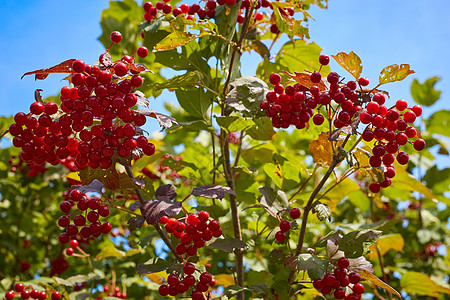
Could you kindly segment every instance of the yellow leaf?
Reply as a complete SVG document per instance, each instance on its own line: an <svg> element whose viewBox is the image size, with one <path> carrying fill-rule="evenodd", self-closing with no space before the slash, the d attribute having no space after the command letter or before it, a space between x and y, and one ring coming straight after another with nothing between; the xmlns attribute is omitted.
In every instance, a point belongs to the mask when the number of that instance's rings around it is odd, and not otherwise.
<svg viewBox="0 0 450 300"><path fill-rule="evenodd" d="M158 273L153 273L145 275L149 280L158 284L163 284L164 282L164 280L163 279L167 277L167 274L164 272L156 272Z"/></svg>
<svg viewBox="0 0 450 300"><path fill-rule="evenodd" d="M322 80L318 83L313 83L311 80L311 75L307 73L303 73L295 72L295 75L289 73L289 72L281 70L280 72L285 74L298 83L302 86L308 88L309 90L312 86L316 86L318 87L320 91L325 91L327 88L323 81Z"/></svg>
<svg viewBox="0 0 450 300"><path fill-rule="evenodd" d="M346 70L357 79L359 78L362 71L361 59L353 51L348 54L343 52L341 52L336 55L332 55L332 56L340 66L344 68Z"/></svg>
<svg viewBox="0 0 450 300"><path fill-rule="evenodd" d="M79 181L81 181L80 177L77 172L71 172L65 176L67 178Z"/></svg>
<svg viewBox="0 0 450 300"><path fill-rule="evenodd" d="M217 274L219 275L214 275L214 279L216 280L216 285L220 285L224 287L225 288L227 287L235 284L235 281L233 276L228 274Z"/></svg>
<svg viewBox="0 0 450 300"><path fill-rule="evenodd" d="M203 36L210 35L212 35L206 32L203 32L198 35L182 31L175 31L171 33L158 43L154 49L154 51L165 51L174 49L180 46L183 46L196 39Z"/></svg>
<svg viewBox="0 0 450 300"><path fill-rule="evenodd" d="M370 247L369 248L372 252L368 254L368 258L371 259L377 257L377 252L376 248L377 246L381 256L382 256L392 249L398 251L403 251L404 244L404 240L402 236L399 233L395 234L385 235L379 238L377 242Z"/></svg>
<svg viewBox="0 0 450 300"><path fill-rule="evenodd" d="M407 272L403 274L400 280L400 285L403 290L408 293L421 295L425 295L434 297L439 298L439 293L443 293L450 294L450 288L449 288L436 284L431 278L424 274L416 272Z"/></svg>
<svg viewBox="0 0 450 300"><path fill-rule="evenodd" d="M385 67L380 73L379 80L379 85L381 85L387 83L396 81L400 81L404 79L408 76L408 75L416 73L412 70L410 70L410 65L408 64L401 64L400 66L396 64Z"/></svg>
<svg viewBox="0 0 450 300"><path fill-rule="evenodd" d="M390 286L384 282L376 276L370 272L366 270L362 270L358 272L361 276L361 277L365 279L374 285L378 286L386 290L387 291L396 295L400 298L402 299L401 295L394 289Z"/></svg>
<svg viewBox="0 0 450 300"><path fill-rule="evenodd" d="M309 149L312 156L314 162L323 165L330 166L332 162L333 156L333 151L331 142L328 139L328 135L324 132L320 134L318 139L311 141L309 145Z"/></svg>

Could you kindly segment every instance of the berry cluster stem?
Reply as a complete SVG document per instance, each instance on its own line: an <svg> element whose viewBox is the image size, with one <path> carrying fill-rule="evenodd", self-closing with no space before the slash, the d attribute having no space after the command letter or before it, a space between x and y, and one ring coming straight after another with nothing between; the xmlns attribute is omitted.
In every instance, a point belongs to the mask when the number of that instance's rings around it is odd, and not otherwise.
<svg viewBox="0 0 450 300"><path fill-rule="evenodd" d="M297 256L302 253L304 239L305 237L307 222L309 213L313 207L313 202L315 198L325 184L327 180L332 173L335 167L341 162L342 158L337 152L333 158L333 159L331 164L322 179L312 192L304 209L299 237L299 242L298 242L295 255ZM289 278L289 282L292 282L296 271L294 270L290 272Z"/></svg>
<svg viewBox="0 0 450 300"><path fill-rule="evenodd" d="M175 249L166 233L164 232L158 223L157 222L154 226L156 230L167 246L179 262L183 262L183 259L180 255L176 253ZM142 205L146 202L145 201L141 192L139 189L135 189L135 192L141 205ZM132 171L130 166L125 166L126 171L129 177L133 179L135 179L135 178Z"/></svg>

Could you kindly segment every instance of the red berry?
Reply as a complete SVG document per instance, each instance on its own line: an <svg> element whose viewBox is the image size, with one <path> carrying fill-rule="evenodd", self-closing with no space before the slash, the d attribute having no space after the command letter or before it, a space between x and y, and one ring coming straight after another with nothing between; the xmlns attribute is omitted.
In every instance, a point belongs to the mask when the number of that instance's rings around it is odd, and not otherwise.
<svg viewBox="0 0 450 300"><path fill-rule="evenodd" d="M184 267L183 266L183 271L184 273L189 275L194 273L195 271L195 266L191 263L186 263Z"/></svg>
<svg viewBox="0 0 450 300"><path fill-rule="evenodd" d="M283 220L282 222L281 220L280 227L279 225L281 232L286 232L290 230L291 229L291 225L289 221L285 220Z"/></svg>
<svg viewBox="0 0 450 300"><path fill-rule="evenodd" d="M57 291L53 291L51 295L51 299L54 300L60 300L61 298L61 294Z"/></svg>
<svg viewBox="0 0 450 300"><path fill-rule="evenodd" d="M286 237L286 234L284 232L280 231L279 231L275 234L275 238L278 242L282 242L285 241Z"/></svg>
<svg viewBox="0 0 450 300"><path fill-rule="evenodd" d="M339 258L337 262L339 267L344 269L348 267L349 265L349 259L345 257L340 257L342 258Z"/></svg>
<svg viewBox="0 0 450 300"><path fill-rule="evenodd" d="M311 81L314 83L319 83L321 81L321 77L322 77L320 73L318 72L313 72L310 76Z"/></svg>
<svg viewBox="0 0 450 300"><path fill-rule="evenodd" d="M325 119L323 115L321 114L317 114L313 116L313 123L318 126L322 124L323 124L323 123Z"/></svg>
<svg viewBox="0 0 450 300"><path fill-rule="evenodd" d="M420 151L424 149L426 144L424 140L420 138L416 140L415 140L413 144L414 149L418 151Z"/></svg>
<svg viewBox="0 0 450 300"><path fill-rule="evenodd" d="M411 108L411 109L415 114L418 117L422 115L422 107L418 105L416 105Z"/></svg>
<svg viewBox="0 0 450 300"><path fill-rule="evenodd" d="M110 34L110 38L113 43L119 43L122 39L122 34L118 31L114 31Z"/></svg>
<svg viewBox="0 0 450 300"><path fill-rule="evenodd" d="M301 213L300 209L296 208L292 208L289 213L289 214L292 219L296 219L300 217Z"/></svg>
<svg viewBox="0 0 450 300"><path fill-rule="evenodd" d="M199 278L200 282L201 282L205 284L209 284L210 283L212 279L212 275L208 272L205 272L201 273L201 274Z"/></svg>
<svg viewBox="0 0 450 300"><path fill-rule="evenodd" d="M278 85L281 81L281 76L277 73L272 73L269 78L269 82L273 85Z"/></svg>
<svg viewBox="0 0 450 300"><path fill-rule="evenodd" d="M206 222L209 218L209 213L206 211L201 211L198 215L198 217L201 223L202 222Z"/></svg>
<svg viewBox="0 0 450 300"><path fill-rule="evenodd" d="M148 54L148 49L146 47L142 46L140 47L139 47L137 51L137 55L142 58L145 58Z"/></svg>
<svg viewBox="0 0 450 300"><path fill-rule="evenodd" d="M372 100L378 103L379 105L383 105L385 102L385 97L382 93L378 93L373 96Z"/></svg>
<svg viewBox="0 0 450 300"><path fill-rule="evenodd" d="M319 56L319 60L320 64L324 65L328 65L330 61L330 59L328 55L325 55L323 54Z"/></svg>
<svg viewBox="0 0 450 300"><path fill-rule="evenodd" d="M407 102L405 100L401 99L396 102L395 106L398 111L404 111L407 107Z"/></svg>
<svg viewBox="0 0 450 300"><path fill-rule="evenodd" d="M192 225L194 226L198 224L199 223L199 219L197 215L193 214L190 214L187 218L187 222Z"/></svg>
<svg viewBox="0 0 450 300"><path fill-rule="evenodd" d="M161 296L165 296L169 295L169 287L166 285L161 285L158 290L158 292Z"/></svg>
<svg viewBox="0 0 450 300"><path fill-rule="evenodd" d="M413 123L415 121L416 117L415 113L412 111L406 111L403 116L403 119L408 123Z"/></svg>
<svg viewBox="0 0 450 300"><path fill-rule="evenodd" d="M264 14L260 12L259 12L255 14L255 19L256 21L260 21L264 18Z"/></svg>
<svg viewBox="0 0 450 300"><path fill-rule="evenodd" d="M10 290L5 293L5 298L9 300L9 299L13 299L15 296L15 292L12 290Z"/></svg>
<svg viewBox="0 0 450 300"><path fill-rule="evenodd" d="M44 110L44 104L40 103L42 102L33 102L30 106L30 112L34 114L35 115L41 115Z"/></svg>
<svg viewBox="0 0 450 300"><path fill-rule="evenodd" d="M77 248L79 244L80 243L76 240L74 239L70 241L70 247L73 248Z"/></svg>
<svg viewBox="0 0 450 300"><path fill-rule="evenodd" d="M26 290L23 290L21 293L21 298L24 299L29 299L30 297L30 293L31 295L30 291Z"/></svg>
<svg viewBox="0 0 450 300"><path fill-rule="evenodd" d="M23 291L24 290L24 286L23 284L19 282L20 283L16 283L14 287L14 290L19 293Z"/></svg>
<svg viewBox="0 0 450 300"><path fill-rule="evenodd" d="M360 77L358 80L358 82L361 86L365 86L369 85L369 82L368 78L364 77Z"/></svg>
<svg viewBox="0 0 450 300"><path fill-rule="evenodd" d="M320 290L324 287L324 283L322 279L318 278L314 280L313 283L314 288L318 289L316 290Z"/></svg>
<svg viewBox="0 0 450 300"><path fill-rule="evenodd" d="M327 77L327 81L331 84L337 84L339 81L339 74L335 72L330 72L332 73L329 73Z"/></svg>
<svg viewBox="0 0 450 300"><path fill-rule="evenodd" d="M366 109L367 107L367 112L370 114L375 114L379 111L380 107L380 105L376 102L373 101L368 103Z"/></svg>
<svg viewBox="0 0 450 300"><path fill-rule="evenodd" d="M344 299L345 297L345 290L341 288L337 289L334 292L334 298L337 299Z"/></svg>
<svg viewBox="0 0 450 300"><path fill-rule="evenodd" d="M66 251L66 255L71 256L73 255L74 251L74 249L72 248L67 248Z"/></svg>
<svg viewBox="0 0 450 300"><path fill-rule="evenodd" d="M355 284L359 283L361 279L361 276L357 273L353 272L348 275L350 283Z"/></svg>
<svg viewBox="0 0 450 300"><path fill-rule="evenodd" d="M160 223L164 225L167 224L168 220L169 220L168 216L162 216L160 219Z"/></svg>
<svg viewBox="0 0 450 300"><path fill-rule="evenodd" d="M369 190L373 193L377 193L379 192L381 188L379 183L373 182L369 185Z"/></svg>
<svg viewBox="0 0 450 300"><path fill-rule="evenodd" d="M406 165L407 164L409 160L409 156L408 154L404 152L401 152L397 154L397 159L398 163L402 165Z"/></svg>
<svg viewBox="0 0 450 300"><path fill-rule="evenodd" d="M363 286L361 283L356 283L352 288L353 292L356 294L363 294L365 290L364 284Z"/></svg>

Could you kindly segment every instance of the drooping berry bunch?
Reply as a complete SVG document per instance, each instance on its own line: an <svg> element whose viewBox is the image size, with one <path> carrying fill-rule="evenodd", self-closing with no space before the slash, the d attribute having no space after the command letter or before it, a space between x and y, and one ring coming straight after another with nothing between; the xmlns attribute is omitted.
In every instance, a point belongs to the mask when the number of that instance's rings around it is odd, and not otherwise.
<svg viewBox="0 0 450 300"><path fill-rule="evenodd" d="M202 211L197 214L190 214L182 221L164 216L160 218L160 222L168 233L172 233L174 237L180 240L180 243L176 246L175 251L187 261L188 257L197 255L197 250L205 245L205 242L210 240L214 237L219 237L223 234L218 220L210 219L209 212ZM164 296L171 295L173 296L184 293L194 286L191 296L193 300L203 299L203 292L207 291L210 286L215 286L215 281L209 272L202 272L197 280L193 275L197 270L193 263L186 262L183 266L181 273L171 273L167 279L167 284L160 286L159 291L160 295Z"/></svg>
<svg viewBox="0 0 450 300"><path fill-rule="evenodd" d="M72 72L69 80L74 87L65 86L61 90L61 107L52 102L45 103L37 101L30 105L30 113L19 112L14 117L15 122L10 126L9 131L13 137L13 145L22 149L20 157L29 164L42 165L46 162L56 165L65 159L71 157L75 159L75 164L78 169L83 169L87 167L105 169L112 166L115 154L122 158L129 156L135 148L142 148L144 155L152 155L155 151L154 145L137 132L137 127L144 125L147 117L132 109L138 103L138 98L134 90L142 85L144 79L138 74L146 68L135 64L132 56L124 55L120 61L112 62L108 53L100 55L100 65L89 65L80 60L75 60L70 67ZM111 34L113 44L121 41L122 35L116 31ZM148 51L145 47L141 47L136 51L139 57L147 57Z"/></svg>
<svg viewBox="0 0 450 300"><path fill-rule="evenodd" d="M60 203L60 210L67 215L60 216L58 223L59 226L65 228L65 232L61 233L59 237L59 242L62 244L66 244L72 240L76 240L78 247L78 242L82 242L87 243L90 238L96 238L102 234L107 234L111 231L112 227L111 223L107 222L102 223L99 221L99 217L107 217L109 214L109 207L101 202L101 199L95 196L90 197L83 193L77 189L73 189L70 193L66 193L66 199ZM72 208L76 205L76 209L72 212ZM87 225L87 220L91 224ZM71 249L73 247L71 241ZM73 253L73 249L69 253Z"/></svg>
<svg viewBox="0 0 450 300"><path fill-rule="evenodd" d="M104 287L103 285L103 292L105 295L106 296L110 297L114 297L122 299L126 299L128 295L127 294L126 292L121 291L121 289L117 286L114 287L114 288L109 285L105 285ZM96 298L99 299L103 299L103 296L100 296Z"/></svg>
<svg viewBox="0 0 450 300"><path fill-rule="evenodd" d="M286 220L282 220L279 226L280 230L275 234L275 239L280 243L285 241L286 239L286 234L291 228L291 224L290 222ZM300 209L296 208L292 208L289 212L289 216L294 220L300 217L301 213Z"/></svg>
<svg viewBox="0 0 450 300"><path fill-rule="evenodd" d="M350 81L342 83L339 74L333 72L329 73L324 81L321 74L316 71L309 75L310 84L300 83L285 86L281 85L281 76L276 73L272 73L269 79L270 83L274 85L273 91L269 91L266 95L266 101L260 102L260 108L265 111L266 115L272 119L272 123L275 128L287 128L293 124L298 130L307 127L311 118L315 125L322 125L327 117L333 128L338 129L348 126L356 129L359 121L366 126L362 133L362 138L368 142L376 140L373 150L373 155L370 159L370 165L375 168L382 167L385 179L381 182L372 182L369 187L371 192L376 193L391 185L391 180L395 175L394 161L396 160L403 165L408 163L409 157L407 153L399 150L399 147L411 142L415 150L419 151L425 148L425 141L419 137L418 131L411 125L422 113L422 109L418 104L410 108L405 100L398 100L394 107L388 109L384 104L386 99L383 93L362 89L370 83L367 78L361 77L357 81ZM320 55L319 60L322 66L328 64L330 59L325 55ZM326 117L321 113L321 109L327 112Z"/></svg>
<svg viewBox="0 0 450 300"><path fill-rule="evenodd" d="M337 266L332 273L326 273L323 278L318 278L313 281L313 286L323 294L326 295L333 293L335 299L356 300L361 299L361 295L365 292L365 286L360 283L361 277L358 273L354 272L350 272L348 269L349 265L349 261L347 257L342 257L337 260Z"/></svg>
<svg viewBox="0 0 450 300"><path fill-rule="evenodd" d="M40 176L38 175L43 174L48 170L45 166L41 165L33 164L27 164L19 155L18 160L16 160L17 156L11 156L7 163L11 165L10 171L14 173L18 171L21 173L25 173L26 171L26 176L30 178L33 177Z"/></svg>
<svg viewBox="0 0 450 300"><path fill-rule="evenodd" d="M65 272L69 269L70 266L69 263L64 255L61 255L54 259L51 264L51 268L49 274L51 276L56 275L54 274L59 275Z"/></svg>
<svg viewBox="0 0 450 300"><path fill-rule="evenodd" d="M50 291L40 291L36 289L35 290L33 286L30 285L25 287L23 283L18 282L14 286L14 290L10 290L5 293L5 299L9 300L13 299L17 296L16 295L22 299L34 299L45 300L47 299L47 295ZM51 300L60 300L61 298L61 294L57 291L55 290L51 292Z"/></svg>
<svg viewBox="0 0 450 300"><path fill-rule="evenodd" d="M370 191L374 193L379 192L381 188L385 188L391 185L391 180L395 175L395 168L393 164L396 159L399 164L404 165L408 163L409 159L409 155L405 152L399 151L399 147L411 142L415 150L420 151L425 148L425 141L419 137L418 131L411 125L422 113L422 109L418 104L409 109L406 101L402 99L397 101L395 105L391 108L387 109L385 105L385 98L383 94L378 93L373 96L372 101L368 102L366 106L366 110L360 114L360 122L368 125L362 134L362 138L366 141L376 140L375 146L372 150L373 156L371 156L369 162L371 166L375 168L379 167L383 168L385 180L380 183L376 182L372 182L369 186Z"/></svg>

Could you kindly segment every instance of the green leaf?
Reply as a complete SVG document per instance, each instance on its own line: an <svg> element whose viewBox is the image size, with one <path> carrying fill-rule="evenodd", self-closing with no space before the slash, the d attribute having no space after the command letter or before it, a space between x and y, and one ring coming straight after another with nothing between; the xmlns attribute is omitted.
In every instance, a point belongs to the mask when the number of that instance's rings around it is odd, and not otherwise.
<svg viewBox="0 0 450 300"><path fill-rule="evenodd" d="M144 264L139 264L137 270L139 275L154 273L161 272L174 265L176 263L173 261L167 261L163 259L157 258L156 259L152 259L146 263Z"/></svg>
<svg viewBox="0 0 450 300"><path fill-rule="evenodd" d="M392 179L393 186L399 189L403 189L412 192L418 192L424 195L425 199L432 200L436 198L427 186L425 186L422 182L417 180L414 176L407 172L404 167L400 166L401 167L396 168L396 176Z"/></svg>
<svg viewBox="0 0 450 300"><path fill-rule="evenodd" d="M355 79L359 78L362 71L361 58L352 51L348 54L344 52L341 52L336 55L332 55L332 56L341 67L342 67L352 75Z"/></svg>
<svg viewBox="0 0 450 300"><path fill-rule="evenodd" d="M248 118L244 118L236 116L229 116L227 117L217 117L216 120L219 125L228 132L243 131L251 127L255 126L255 124L253 120Z"/></svg>
<svg viewBox="0 0 450 300"><path fill-rule="evenodd" d="M247 248L247 244L244 242L236 238L218 238L211 243L206 246L210 248L222 250L226 252L233 252L233 250L237 248L242 249Z"/></svg>
<svg viewBox="0 0 450 300"><path fill-rule="evenodd" d="M425 80L422 84L416 79L414 79L411 85L411 94L415 102L421 105L430 106L434 104L440 97L441 91L437 90L434 88L437 82L441 80L441 77L435 76Z"/></svg>
<svg viewBox="0 0 450 300"><path fill-rule="evenodd" d="M440 170L436 167L438 166L433 166L432 168L428 169L423 179L427 184L427 186L431 189L434 194L442 194L448 191L449 191L450 181L450 168L447 168Z"/></svg>
<svg viewBox="0 0 450 300"><path fill-rule="evenodd" d="M78 275L70 277L66 279L61 278L57 277L53 277L54 280L57 284L67 286L74 286L78 283L81 282L85 282L94 278L99 279L99 277L98 275L94 273L90 273L89 275Z"/></svg>
<svg viewBox="0 0 450 300"><path fill-rule="evenodd" d="M178 47L183 46L196 39L203 36L210 35L209 33L205 32L203 32L197 35L183 31L174 31L168 35L163 39L155 46L154 51L165 51L174 49Z"/></svg>
<svg viewBox="0 0 450 300"><path fill-rule="evenodd" d="M450 137L450 130L448 130L448 126L450 125L450 110L439 110L431 115L428 119L426 129L427 127L427 131L433 134L440 134L445 136Z"/></svg>
<svg viewBox="0 0 450 300"><path fill-rule="evenodd" d="M262 195L258 199L261 205L263 205L270 214L276 217L278 212L289 207L288 199L284 191L280 190L275 191L275 190L269 187L260 187L259 190Z"/></svg>
<svg viewBox="0 0 450 300"><path fill-rule="evenodd" d="M264 118L259 118L253 119L254 122L256 126L252 127L247 130L247 134L253 139L258 140L271 140L275 138L277 134L274 130L273 127L271 120L269 117L262 117Z"/></svg>
<svg viewBox="0 0 450 300"><path fill-rule="evenodd" d="M401 276L400 283L401 288L406 292L413 294L429 296L433 297L438 298L441 293L450 294L450 288L439 285L434 282L431 278L424 274L418 272L408 271Z"/></svg>
<svg viewBox="0 0 450 300"><path fill-rule="evenodd" d="M324 265L322 260L318 257L312 254L308 253L304 253L297 256L298 268L299 271L306 270L314 269L315 268L319 268L324 269Z"/></svg>
<svg viewBox="0 0 450 300"><path fill-rule="evenodd" d="M277 166L271 163L268 163L263 166L264 171L272 180L277 186L277 187L281 189L282 188L283 178L281 171Z"/></svg>
<svg viewBox="0 0 450 300"><path fill-rule="evenodd" d="M248 113L251 115L261 114L260 103L265 100L265 96L269 89L266 83L262 80L256 77L252 76L244 76L238 78L230 83L231 91L227 95L225 102L231 107L240 112L244 113Z"/></svg>
<svg viewBox="0 0 450 300"><path fill-rule="evenodd" d="M102 244L101 251L97 254L96 259L100 259L110 257L126 257L126 253L123 251L118 250L114 245L113 242L108 240L103 243Z"/></svg>
<svg viewBox="0 0 450 300"><path fill-rule="evenodd" d="M250 42L250 47L256 52L264 59L269 59L270 57L270 52L266 45L260 41L256 40Z"/></svg>
<svg viewBox="0 0 450 300"><path fill-rule="evenodd" d="M303 19L296 18L285 11L282 14L281 11L289 7L293 7L293 5L289 3L279 2L272 2L273 10L275 17L277 26L280 31L281 32L285 33L291 37L293 36L297 36L301 38L309 38L309 33L308 28L301 25Z"/></svg>
<svg viewBox="0 0 450 300"><path fill-rule="evenodd" d="M246 274L247 280L247 285L249 286L261 284L265 284L269 286L273 285L273 275L269 273L266 271L255 271L251 270Z"/></svg>
<svg viewBox="0 0 450 300"><path fill-rule="evenodd" d="M379 85L380 85L391 82L400 81L404 79L405 79L408 75L416 73L412 70L410 70L410 65L408 64L401 64L400 66L396 64L385 67L380 73L379 80Z"/></svg>
<svg viewBox="0 0 450 300"><path fill-rule="evenodd" d="M344 251L346 257L351 258L356 258L366 254L370 251L369 248L373 243L375 243L378 238L382 232L375 230L356 230L344 235L339 243L339 250Z"/></svg>
<svg viewBox="0 0 450 300"><path fill-rule="evenodd" d="M192 116L196 118L205 120L207 119L206 114L210 105L212 104L212 93L206 92L200 88L184 88L184 87L176 90L175 92L180 105L184 110Z"/></svg>
<svg viewBox="0 0 450 300"><path fill-rule="evenodd" d="M199 84L203 81L203 76L199 71L195 70L196 71L187 72L183 75L181 75L175 76L162 83L151 83L147 85L147 88L150 89L157 91L160 90L167 88L168 89L177 89L175 88L194 86Z"/></svg>

